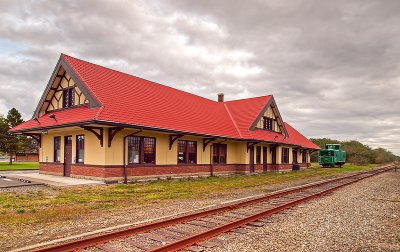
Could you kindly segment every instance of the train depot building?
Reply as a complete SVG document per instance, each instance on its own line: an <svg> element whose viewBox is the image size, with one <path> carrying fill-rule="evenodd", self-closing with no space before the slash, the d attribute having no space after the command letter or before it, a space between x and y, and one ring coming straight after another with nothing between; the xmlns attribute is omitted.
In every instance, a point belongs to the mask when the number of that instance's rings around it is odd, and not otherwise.
<svg viewBox="0 0 400 252"><path fill-rule="evenodd" d="M57 64L31 120L21 124L10 131L16 134L24 134L36 138L40 143L39 155L40 173L64 176L81 177L105 180L120 180L152 176L156 177L229 173L247 173L292 170L293 164L298 164L303 168L307 168L310 161L310 152L319 148L283 120L273 96L269 95L246 99L226 101L221 93L215 101L97 65L62 54Z"/></svg>

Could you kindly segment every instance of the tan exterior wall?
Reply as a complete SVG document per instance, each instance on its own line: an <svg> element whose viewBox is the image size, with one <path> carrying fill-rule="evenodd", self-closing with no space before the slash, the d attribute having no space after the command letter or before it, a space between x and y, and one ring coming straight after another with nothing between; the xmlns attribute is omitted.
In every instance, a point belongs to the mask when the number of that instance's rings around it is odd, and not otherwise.
<svg viewBox="0 0 400 252"><path fill-rule="evenodd" d="M75 163L76 159L76 135L85 135L85 143L84 160L85 164L104 165L105 163L105 143L103 147L100 146L100 142L95 135L90 132L82 130L76 130L72 131L68 130L63 130L61 131L51 132L50 130L48 134L42 136L42 142L41 147L39 151L39 162L54 162L54 137L61 136L61 163L64 159L64 154L65 136L72 136L72 163Z"/></svg>
<svg viewBox="0 0 400 252"><path fill-rule="evenodd" d="M104 143L102 148L100 142L93 133L77 128L66 128L55 131L50 129L48 134L42 136L42 144L39 153L39 162L54 162L54 137L61 136L61 163L64 159L64 137L72 135L72 163L75 163L76 157L76 135L85 135L85 141L84 164L97 165L123 165L123 137L138 131L131 129L126 129L117 133L113 139L111 147L108 147L108 130L104 127ZM173 144L171 150L169 150L169 134L159 132L143 131L134 135L136 136L156 137L156 165L177 165L177 140ZM250 164L250 151L247 153L247 146L246 142L232 141L226 141L222 143L227 145L227 164ZM210 147L214 143L222 142L224 140L216 140L210 143L203 153L203 138L194 136L183 136L180 140L189 140L197 142L197 164L210 164ZM272 163L272 156L270 150L270 144L263 143L255 145L254 158L256 163L256 146L267 147L267 164ZM282 145L276 148L276 158L277 164L281 164ZM284 146L289 148L289 164L293 163L292 156L292 146ZM126 142L125 154L126 162L128 158L128 147ZM298 155L298 161L301 162L301 153L299 150ZM263 151L261 151L261 164L263 159ZM311 157L308 154L308 163Z"/></svg>
<svg viewBox="0 0 400 252"><path fill-rule="evenodd" d="M177 141L173 143L171 150L169 150L169 134L158 133L156 132L145 131L135 134L135 136L141 136L156 137L156 164L158 165L177 164ZM138 130L123 130L116 134L113 140L111 148L107 148L106 153L106 165L114 165L121 164L123 157L122 149L124 136L126 136ZM227 164L243 164L248 163L248 155L245 155L246 151L246 143L242 142L228 142L223 142L223 144L227 144ZM203 138L192 136L184 136L178 140L188 140L197 142L197 164L210 164L210 146L214 143L220 142L223 140L216 140L207 145L205 151L203 151ZM125 152L126 162L128 153L127 146L125 142L126 148Z"/></svg>

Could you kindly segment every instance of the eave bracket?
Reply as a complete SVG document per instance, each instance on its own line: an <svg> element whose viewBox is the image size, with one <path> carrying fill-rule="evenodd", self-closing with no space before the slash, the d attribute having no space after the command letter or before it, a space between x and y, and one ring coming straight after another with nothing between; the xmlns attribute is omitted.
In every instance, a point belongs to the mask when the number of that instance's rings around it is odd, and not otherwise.
<svg viewBox="0 0 400 252"><path fill-rule="evenodd" d="M203 152L204 152L208 144L209 144L216 139L214 138L203 138Z"/></svg>
<svg viewBox="0 0 400 252"><path fill-rule="evenodd" d="M124 129L123 127L117 127L113 128L108 128L108 147L111 147L113 139L118 132Z"/></svg>
<svg viewBox="0 0 400 252"><path fill-rule="evenodd" d="M103 144L104 132L103 128L99 127L82 126L80 127L83 128L83 129L92 133L97 137L100 142L101 147L103 147ZM97 129L100 132L96 132Z"/></svg>
<svg viewBox="0 0 400 252"><path fill-rule="evenodd" d="M247 154L249 150L249 149L255 145L261 142L247 142Z"/></svg>
<svg viewBox="0 0 400 252"><path fill-rule="evenodd" d="M173 149L172 148L173 143L180 138L181 138L185 135L179 134L177 135L169 135L169 150Z"/></svg>

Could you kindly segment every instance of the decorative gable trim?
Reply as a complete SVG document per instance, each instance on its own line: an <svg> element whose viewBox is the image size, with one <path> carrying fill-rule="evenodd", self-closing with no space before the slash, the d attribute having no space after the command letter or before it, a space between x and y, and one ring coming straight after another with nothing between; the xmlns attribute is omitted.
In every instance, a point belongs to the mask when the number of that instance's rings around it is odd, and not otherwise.
<svg viewBox="0 0 400 252"><path fill-rule="evenodd" d="M47 85L37 106L34 112L32 119L36 119L39 118L40 111L46 101L46 98L49 92L52 88L52 86L58 74L60 67L63 67L65 71L69 74L74 81L76 86L78 87L89 102L89 108L93 108L100 107L101 104L92 93L64 58L63 55L61 55L55 67Z"/></svg>
<svg viewBox="0 0 400 252"><path fill-rule="evenodd" d="M258 123L267 111L269 107L272 107L273 111L274 114L277 119L278 126L286 137L288 137L289 136L282 118L273 96L271 96L271 97L267 103L257 117L250 127L250 130L255 130Z"/></svg>

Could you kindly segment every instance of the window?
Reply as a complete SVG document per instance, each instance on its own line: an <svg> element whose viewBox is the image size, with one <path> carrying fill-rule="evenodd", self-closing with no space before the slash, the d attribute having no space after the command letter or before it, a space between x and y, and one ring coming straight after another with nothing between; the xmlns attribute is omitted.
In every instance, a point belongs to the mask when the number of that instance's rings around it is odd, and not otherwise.
<svg viewBox="0 0 400 252"><path fill-rule="evenodd" d="M59 136L55 137L54 138L54 162L60 162L61 160L61 137Z"/></svg>
<svg viewBox="0 0 400 252"><path fill-rule="evenodd" d="M227 146L226 144L213 144L213 163L215 163L226 164Z"/></svg>
<svg viewBox="0 0 400 252"><path fill-rule="evenodd" d="M292 159L294 164L297 164L298 163L297 158L297 150L292 150L292 156L293 158Z"/></svg>
<svg viewBox="0 0 400 252"><path fill-rule="evenodd" d="M178 161L177 159L178 164L183 164L187 162L187 158L186 153L187 155L187 148L186 150L187 145L187 141L182 141L178 140Z"/></svg>
<svg viewBox="0 0 400 252"><path fill-rule="evenodd" d="M128 137L128 163L140 163L140 137L135 137L131 136L133 137Z"/></svg>
<svg viewBox="0 0 400 252"><path fill-rule="evenodd" d="M143 163L148 164L155 164L155 138L148 137L144 137L142 138L143 142L143 147L144 151L143 152Z"/></svg>
<svg viewBox="0 0 400 252"><path fill-rule="evenodd" d="M281 163L283 164L285 164L289 163L289 148L282 148L282 154Z"/></svg>
<svg viewBox="0 0 400 252"><path fill-rule="evenodd" d="M302 152L302 163L307 163L307 151L305 150L303 151Z"/></svg>
<svg viewBox="0 0 400 252"><path fill-rule="evenodd" d="M187 145L188 151L188 163L196 164L197 162L197 142L195 141L188 141Z"/></svg>
<svg viewBox="0 0 400 252"><path fill-rule="evenodd" d="M264 129L273 131L274 129L273 130L273 125L274 119L268 117L264 117L264 123L263 127Z"/></svg>
<svg viewBox="0 0 400 252"><path fill-rule="evenodd" d="M72 87L70 87L63 90L63 108L65 108L72 107L74 104L74 88Z"/></svg>
<svg viewBox="0 0 400 252"><path fill-rule="evenodd" d="M261 164L261 146L257 146L256 149L256 164Z"/></svg>
<svg viewBox="0 0 400 252"><path fill-rule="evenodd" d="M84 135L77 135L76 138L76 163L84 163L84 144L85 140Z"/></svg>
<svg viewBox="0 0 400 252"><path fill-rule="evenodd" d="M155 145L156 143L156 139L151 137L145 137L132 136L128 137L128 163L131 164L155 164L155 160L156 156L155 153L156 149Z"/></svg>
<svg viewBox="0 0 400 252"><path fill-rule="evenodd" d="M178 164L196 164L197 162L197 142L195 141L178 140L178 161L177 159Z"/></svg>

